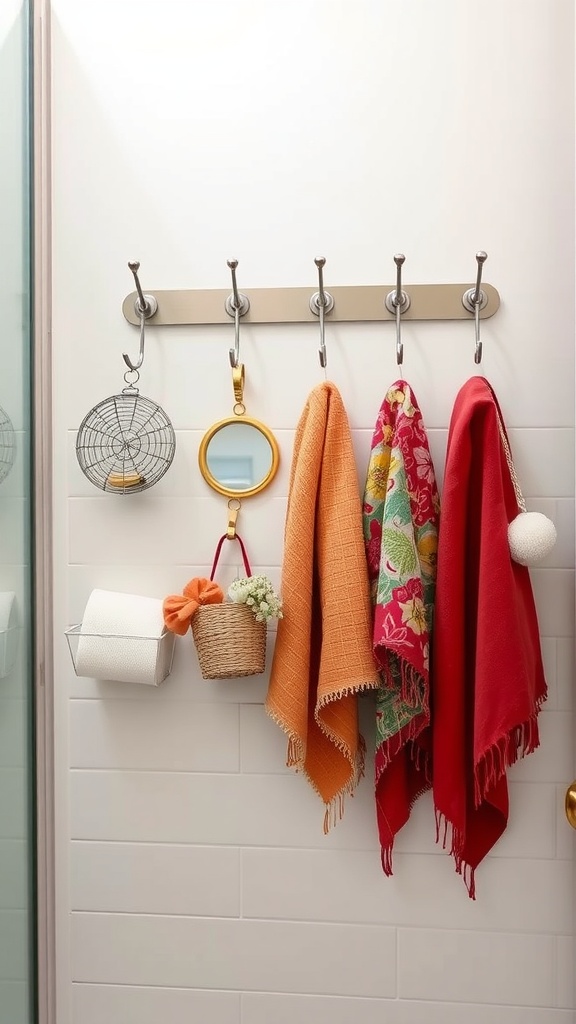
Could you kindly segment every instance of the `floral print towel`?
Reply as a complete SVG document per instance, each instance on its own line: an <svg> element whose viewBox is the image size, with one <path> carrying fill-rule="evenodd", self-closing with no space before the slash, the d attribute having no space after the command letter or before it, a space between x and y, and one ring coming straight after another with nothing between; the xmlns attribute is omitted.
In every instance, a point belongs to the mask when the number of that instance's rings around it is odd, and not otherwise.
<svg viewBox="0 0 576 1024"><path fill-rule="evenodd" d="M410 386L401 379L388 390L379 413L373 436L364 500L364 533L374 613L373 626L373 651L380 670L381 685L377 692L375 777L377 814L384 872L391 875L394 837L408 819L412 802L431 785L430 687L429 668L435 582L439 505L438 491L422 415Z"/></svg>

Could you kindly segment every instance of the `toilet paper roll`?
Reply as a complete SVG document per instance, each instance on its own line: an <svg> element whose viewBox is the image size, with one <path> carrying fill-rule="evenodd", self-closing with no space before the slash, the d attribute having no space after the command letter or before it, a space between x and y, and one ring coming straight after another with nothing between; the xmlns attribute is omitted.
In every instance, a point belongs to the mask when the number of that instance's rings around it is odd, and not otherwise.
<svg viewBox="0 0 576 1024"><path fill-rule="evenodd" d="M13 669L16 659L19 630L15 591L0 592L0 679L8 676Z"/></svg>
<svg viewBox="0 0 576 1024"><path fill-rule="evenodd" d="M75 668L78 675L94 678L158 685L169 673L174 637L165 628L163 617L163 602L158 599L96 589L92 591L86 606L77 647Z"/></svg>

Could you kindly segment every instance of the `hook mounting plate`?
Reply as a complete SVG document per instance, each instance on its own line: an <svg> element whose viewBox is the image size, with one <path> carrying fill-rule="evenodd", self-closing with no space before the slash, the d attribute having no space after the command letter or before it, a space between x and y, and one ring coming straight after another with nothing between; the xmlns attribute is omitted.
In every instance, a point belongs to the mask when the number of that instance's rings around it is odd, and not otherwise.
<svg viewBox="0 0 576 1024"><path fill-rule="evenodd" d="M247 296L242 293L239 293L240 304L238 308L239 316L241 317L247 314L250 309L250 302ZM225 306L226 312L230 317L234 318L236 311L233 292L225 299Z"/></svg>
<svg viewBox="0 0 576 1024"><path fill-rule="evenodd" d="M387 310L395 316L397 307L396 300L397 291L393 290L388 293L385 298L385 305ZM401 292L401 299L400 312L403 314L410 308L411 302L410 296L403 290Z"/></svg>
<svg viewBox="0 0 576 1024"><path fill-rule="evenodd" d="M319 317L321 308L320 297L320 292L314 292L310 299L309 306L312 313ZM331 293L327 291L324 291L324 298L325 300L323 308L325 314L330 313L334 307L334 299Z"/></svg>
<svg viewBox="0 0 576 1024"><path fill-rule="evenodd" d="M475 313L475 304L473 301L476 291L476 287L471 287L466 291L462 297L462 306L470 312ZM479 295L479 308L480 310L484 309L488 302L488 295L480 288Z"/></svg>
<svg viewBox="0 0 576 1024"><path fill-rule="evenodd" d="M134 305L134 309L137 316L139 319L143 311L145 319L148 319L156 314L158 307L158 302L154 295L148 293L144 293L144 299L146 303L146 308L142 310L139 297L135 299Z"/></svg>

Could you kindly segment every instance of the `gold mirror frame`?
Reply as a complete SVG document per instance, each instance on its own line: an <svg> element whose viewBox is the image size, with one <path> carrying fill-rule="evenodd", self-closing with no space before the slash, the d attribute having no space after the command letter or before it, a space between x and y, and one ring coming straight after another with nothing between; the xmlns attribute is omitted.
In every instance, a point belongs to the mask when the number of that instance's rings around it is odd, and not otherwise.
<svg viewBox="0 0 576 1024"><path fill-rule="evenodd" d="M275 437L269 428L260 421L244 415L235 415L224 419L212 425L203 437L199 447L198 460L201 474L210 487L219 493L230 498L243 498L252 496L261 492L271 483L279 467L279 448ZM249 488L232 490L223 486L219 482L212 474L208 466L207 453L210 442L221 429L232 424L242 424L256 428L265 438L270 445L272 454L272 464L266 476L256 486Z"/></svg>

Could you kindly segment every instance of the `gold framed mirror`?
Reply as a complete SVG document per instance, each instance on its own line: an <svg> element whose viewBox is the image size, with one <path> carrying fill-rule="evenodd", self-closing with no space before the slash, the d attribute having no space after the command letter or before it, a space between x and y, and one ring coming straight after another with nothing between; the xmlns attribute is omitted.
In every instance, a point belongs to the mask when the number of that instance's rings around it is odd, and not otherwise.
<svg viewBox="0 0 576 1024"><path fill-rule="evenodd" d="M259 421L245 415L234 415L212 425L201 440L198 455L199 467L203 477L209 486L219 493L230 498L244 498L260 493L270 484L276 474L279 464L279 449L277 441L270 429Z"/></svg>

